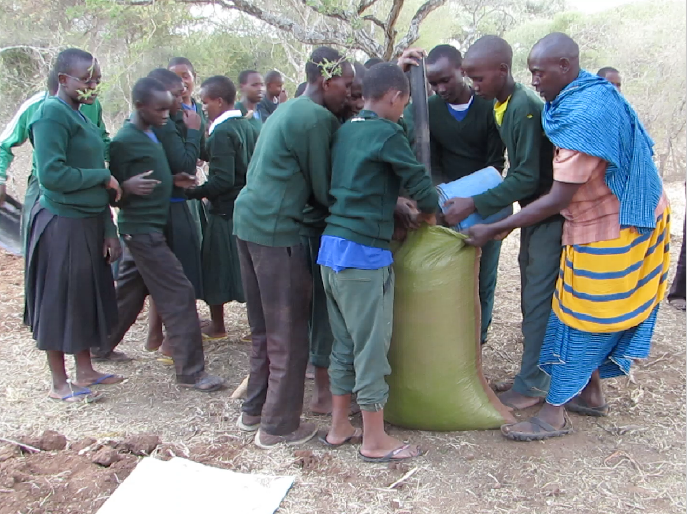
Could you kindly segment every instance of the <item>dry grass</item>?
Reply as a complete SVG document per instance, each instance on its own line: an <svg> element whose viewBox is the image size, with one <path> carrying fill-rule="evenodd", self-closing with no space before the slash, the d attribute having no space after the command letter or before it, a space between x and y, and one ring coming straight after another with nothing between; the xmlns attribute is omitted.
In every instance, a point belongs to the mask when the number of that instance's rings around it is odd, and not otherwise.
<svg viewBox="0 0 687 514"><path fill-rule="evenodd" d="M172 371L143 350L145 326L140 320L127 336L123 348L137 359L128 365L101 365L102 370L126 374L127 382L105 388L108 398L100 404L66 406L46 399L50 379L43 355L35 349L29 333L21 324L23 284L21 260L2 253L0 263L0 436L12 437L55 429L74 439L86 436L105 438L147 432L158 433L169 445L160 449L161 454L191 455L194 459L239 471L297 475L296 483L278 512L285 514L328 513L538 513L602 513L640 511L655 514L685 511L685 315L667 306L661 309L651 357L634 368L633 376L609 381L605 384L612 415L603 419L573 418L576 431L572 436L540 443L514 443L504 440L497 431L452 433L412 432L391 428L393 434L419 443L430 450L427 456L407 465L391 467L361 463L352 447L334 451L325 450L315 442L309 443L304 454L281 448L270 453L256 449L235 426L240 404L228 397L247 372L248 346L238 340L248 332L244 309L236 305L227 310L230 339L206 346L207 369L228 379L229 390L207 396L181 390L174 385ZM484 352L485 373L490 380L508 379L518 368L520 351L519 276L517 268L517 237L510 237L505 243L501 261L493 330ZM668 186L674 210L672 254L679 252L685 203L682 183ZM417 466L417 470L397 488L387 488ZM327 420L314 418L323 427Z"/></svg>

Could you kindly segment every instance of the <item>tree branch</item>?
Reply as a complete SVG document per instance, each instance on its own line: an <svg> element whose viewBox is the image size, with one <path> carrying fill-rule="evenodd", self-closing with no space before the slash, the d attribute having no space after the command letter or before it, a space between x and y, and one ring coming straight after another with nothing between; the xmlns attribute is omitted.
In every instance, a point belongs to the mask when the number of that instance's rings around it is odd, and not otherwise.
<svg viewBox="0 0 687 514"><path fill-rule="evenodd" d="M406 34L396 45L393 50L392 54L384 57L387 60L399 55L409 46L419 38L419 29L421 24L426 18L430 14L438 8L442 6L446 3L446 0L427 0L416 12L410 22L408 30Z"/></svg>
<svg viewBox="0 0 687 514"><path fill-rule="evenodd" d="M379 0L361 0L360 4L358 6L357 11L356 11L358 15L360 15L366 10L376 3Z"/></svg>

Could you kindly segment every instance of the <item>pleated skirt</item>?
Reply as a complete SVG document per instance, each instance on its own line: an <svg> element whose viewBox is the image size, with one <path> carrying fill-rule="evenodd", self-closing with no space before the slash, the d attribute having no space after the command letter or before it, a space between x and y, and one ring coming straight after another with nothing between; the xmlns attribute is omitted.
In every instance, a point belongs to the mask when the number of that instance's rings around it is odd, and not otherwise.
<svg viewBox="0 0 687 514"><path fill-rule="evenodd" d="M245 298L241 279L241 275L236 238L233 234L233 219L208 213L208 223L203 238L202 252L204 299L210 305L218 305L234 301L245 303Z"/></svg>
<svg viewBox="0 0 687 514"><path fill-rule="evenodd" d="M69 354L74 354L87 349L106 345L108 336L117 324L117 302L111 268L103 256L104 232L104 220L102 216L87 218L71 218L58 216L37 204L32 213L25 271L25 322L32 330L38 349L46 351L59 351Z"/></svg>

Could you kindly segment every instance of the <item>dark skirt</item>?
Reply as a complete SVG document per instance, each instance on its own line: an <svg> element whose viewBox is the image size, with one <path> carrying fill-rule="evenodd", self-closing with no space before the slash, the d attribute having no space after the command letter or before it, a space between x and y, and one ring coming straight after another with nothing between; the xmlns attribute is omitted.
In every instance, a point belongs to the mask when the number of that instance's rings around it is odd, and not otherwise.
<svg viewBox="0 0 687 514"><path fill-rule="evenodd" d="M72 218L58 216L37 204L32 213L25 274L25 322L31 327L38 349L46 351L59 351L69 354L74 354L93 347L106 346L109 334L117 325L117 303L111 268L103 256L104 232L104 217Z"/></svg>
<svg viewBox="0 0 687 514"><path fill-rule="evenodd" d="M231 218L208 214L208 223L203 238L202 251L204 298L209 305L218 305L235 301L245 303L236 238L233 234L233 222Z"/></svg>
<svg viewBox="0 0 687 514"><path fill-rule="evenodd" d="M201 241L197 221L191 213L187 201L181 202L171 202L168 220L164 234L170 248L180 262L186 276L193 286L197 299L203 299L202 269L201 258Z"/></svg>

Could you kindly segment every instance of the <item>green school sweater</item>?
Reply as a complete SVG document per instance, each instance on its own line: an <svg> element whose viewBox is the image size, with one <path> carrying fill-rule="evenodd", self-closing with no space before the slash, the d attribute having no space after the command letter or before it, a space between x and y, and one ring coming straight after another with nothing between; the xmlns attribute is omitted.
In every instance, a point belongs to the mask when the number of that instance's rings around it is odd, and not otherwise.
<svg viewBox="0 0 687 514"><path fill-rule="evenodd" d="M46 90L35 94L23 103L0 135L0 186L6 182L7 172L14 158L13 149L22 145L29 139L29 125L36 112L49 95ZM109 160L108 153L110 138L102 119L102 108L96 97L93 105L82 104L80 110L86 117L94 123L99 130L105 146L105 161ZM35 159L32 159L32 167L30 175L35 175Z"/></svg>
<svg viewBox="0 0 687 514"><path fill-rule="evenodd" d="M451 182L491 165L502 172L504 165L504 146L495 123L493 111L493 103L475 95L464 119L459 121L451 114L449 105L438 95L433 95L428 100L431 160L433 175L444 182ZM411 141L414 145L414 119L413 107L409 104L404 113L404 118L408 124Z"/></svg>
<svg viewBox="0 0 687 514"><path fill-rule="evenodd" d="M143 234L155 232L162 233L167 222L173 179L162 144L154 141L132 123L127 121L112 140L110 154L111 158L110 169L113 175L121 183L136 175L152 170L154 172L146 178L160 181L151 194L145 196L125 195L119 203L118 225L121 234Z"/></svg>
<svg viewBox="0 0 687 514"><path fill-rule="evenodd" d="M188 129L183 121L183 111L179 110L175 115L170 117L167 123L162 127L154 127L153 131L163 147L172 173L174 175L185 172L191 175L196 175L196 165L200 155L201 135L204 133L199 130ZM186 198L184 188L173 187L172 198Z"/></svg>
<svg viewBox="0 0 687 514"><path fill-rule="evenodd" d="M515 90L508 103L499 132L508 152L509 168L503 183L489 191L473 197L477 212L484 217L494 214L516 201L523 207L535 200L550 189L553 179L553 146L544 134L541 122L541 114L544 104L537 94L520 84L516 84Z"/></svg>
<svg viewBox="0 0 687 514"><path fill-rule="evenodd" d="M334 199L324 234L343 238L363 245L388 249L394 230L394 211L401 187L405 189L410 197L417 202L419 210L426 213L436 213L438 202L438 195L424 166L418 162L401 126L388 120L379 118L374 112L363 110L359 115L348 122L336 133L332 147L332 173L331 194Z"/></svg>
<svg viewBox="0 0 687 514"><path fill-rule="evenodd" d="M236 200L234 214L234 233L240 239L266 246L279 247L294 246L300 243L300 229L306 204L326 209L330 202L329 191L331 171L330 150L332 136L340 126L339 121L330 111L314 102L308 97L302 96L281 105L271 116L272 122L263 125L247 174L247 182Z"/></svg>
<svg viewBox="0 0 687 514"><path fill-rule="evenodd" d="M56 97L50 97L40 106L29 126L30 139L33 145L41 193L41 205L56 215L79 218L103 215L106 220L106 237L116 236L116 229L113 223L109 204L110 198L106 186L110 179L110 171L105 167L104 154L104 144L100 132L94 124Z"/></svg>
<svg viewBox="0 0 687 514"><path fill-rule="evenodd" d="M255 117L256 111L254 111L254 115L248 120L249 122L257 132L259 134L261 130L263 122L259 118ZM246 116L248 112L247 108L239 101L235 103L235 108L241 111L242 116ZM257 110L257 105L256 108Z"/></svg>
<svg viewBox="0 0 687 514"><path fill-rule="evenodd" d="M187 190L187 197L194 199L207 198L211 203L210 213L218 216L232 217L235 201L246 182L246 175L249 163L253 154L258 136L257 132L246 118L235 115L216 125L206 141L206 152L208 157L209 169L208 180L203 184L195 188ZM235 111L237 115L241 112Z"/></svg>

